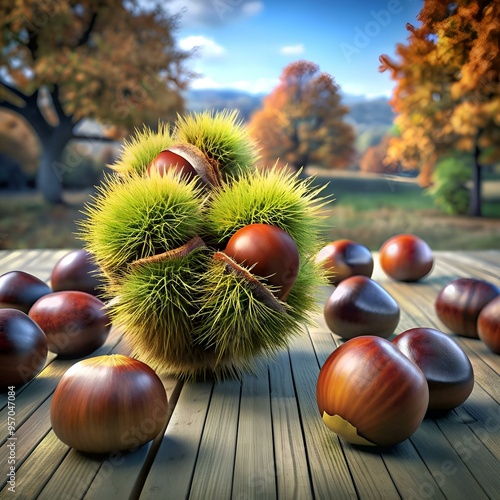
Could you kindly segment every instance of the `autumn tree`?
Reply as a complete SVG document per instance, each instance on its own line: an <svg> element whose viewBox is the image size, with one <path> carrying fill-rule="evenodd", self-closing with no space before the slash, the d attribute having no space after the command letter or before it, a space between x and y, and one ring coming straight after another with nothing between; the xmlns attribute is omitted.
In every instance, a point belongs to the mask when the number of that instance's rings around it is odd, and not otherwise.
<svg viewBox="0 0 500 500"><path fill-rule="evenodd" d="M386 173L396 173L399 168L399 162L387 156L387 152L392 136L386 133L378 144L370 146L364 152L359 161L359 167L361 172Z"/></svg>
<svg viewBox="0 0 500 500"><path fill-rule="evenodd" d="M127 130L144 122L157 122L159 117L168 119L181 109L183 104L179 91L185 87L188 75L182 65L188 54L176 50L172 34L175 29L175 20L166 16L159 7L145 9L139 0L114 0L105 2L98 0L65 1L61 0L20 0L16 1L0 1L0 106L19 115L30 124L41 144L41 158L37 174L37 186L47 200L54 203L62 202L61 179L68 167L61 164L59 158L68 141L79 138L78 125L87 117L108 125L114 132ZM87 140L102 140L102 136L93 137L83 136Z"/></svg>
<svg viewBox="0 0 500 500"><path fill-rule="evenodd" d="M456 150L469 153L473 156L472 171L473 187L470 198L469 214L481 216L481 165L500 160L500 0L486 1L460 0L456 1L426 0L418 16L420 27L407 25L410 34L406 44L398 44L396 48L397 60L392 60L386 56L381 56L381 71L389 70L396 83L392 104L397 116L396 121L401 131L400 137L393 139L389 152L393 157L401 160L405 165L421 169L420 180L422 185L430 185L434 166L438 159L453 154Z"/></svg>
<svg viewBox="0 0 500 500"><path fill-rule="evenodd" d="M308 61L297 61L283 69L279 84L270 95L265 98L263 108L253 114L249 124L252 135L261 149L262 164L266 166L273 165L279 158L279 164L283 165L288 164L291 168L298 169L314 163L333 168L344 168L351 162L354 151L354 132L352 127L344 121L348 108L342 105L338 87L330 75L320 71L318 65Z"/></svg>

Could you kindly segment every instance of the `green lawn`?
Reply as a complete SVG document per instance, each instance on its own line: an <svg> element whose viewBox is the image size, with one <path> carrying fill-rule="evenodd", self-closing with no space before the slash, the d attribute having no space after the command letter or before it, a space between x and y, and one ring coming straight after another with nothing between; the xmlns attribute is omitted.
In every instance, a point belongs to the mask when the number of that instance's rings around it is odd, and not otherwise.
<svg viewBox="0 0 500 500"><path fill-rule="evenodd" d="M485 218L453 217L442 214L433 205L433 200L412 180L403 180L390 177L358 176L339 174L316 177L315 183L323 185L329 182L323 193L336 199L325 207L326 222L325 239L329 241L344 238L356 240L372 250L378 250L386 239L396 234L407 232L413 233L425 239L433 249L452 250L457 249L466 250L500 248L500 183L490 181L485 188L485 199L483 206ZM31 194L15 195L0 195L0 248L8 249L19 248L76 248L82 245L73 235L77 229L75 220L83 217L80 211L90 194L75 192L65 196L70 203L67 207L47 205L39 196Z"/></svg>

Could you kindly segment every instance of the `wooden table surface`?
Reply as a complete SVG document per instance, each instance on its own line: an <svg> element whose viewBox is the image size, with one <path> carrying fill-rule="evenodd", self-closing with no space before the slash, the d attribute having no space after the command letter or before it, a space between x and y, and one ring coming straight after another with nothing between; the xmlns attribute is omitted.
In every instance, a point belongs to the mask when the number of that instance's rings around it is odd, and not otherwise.
<svg viewBox="0 0 500 500"><path fill-rule="evenodd" d="M274 359L261 361L257 375L244 375L241 380L207 381L184 383L164 377L171 413L165 431L154 441L130 453L116 453L106 456L92 456L72 450L58 440L51 429L49 411L52 394L60 378L75 360L67 361L51 356L45 369L33 381L17 389L15 402L16 444L16 494L9 491L7 481L7 394L0 394L0 498L47 499L238 499L344 499L441 498L474 500L500 497L500 356L491 353L480 340L455 337L470 358L475 372L475 386L469 400L446 415L425 419L415 434L403 443L388 449L358 447L347 444L326 428L320 417L315 398L316 382L321 365L340 342L328 331L320 314L316 326L308 328ZM381 272L377 260L373 277L397 300L401 308L401 318L396 334L417 325L443 329L434 312L434 298L446 283L457 277L478 277L500 285L500 251L477 252L436 252L434 270L422 283L410 284L393 282ZM0 274L15 269L24 270L48 281L52 266L66 251L25 250L21 251L0 251ZM120 332L113 329L106 344L92 355L114 352L129 352ZM322 302L334 288L324 288L318 296Z"/></svg>

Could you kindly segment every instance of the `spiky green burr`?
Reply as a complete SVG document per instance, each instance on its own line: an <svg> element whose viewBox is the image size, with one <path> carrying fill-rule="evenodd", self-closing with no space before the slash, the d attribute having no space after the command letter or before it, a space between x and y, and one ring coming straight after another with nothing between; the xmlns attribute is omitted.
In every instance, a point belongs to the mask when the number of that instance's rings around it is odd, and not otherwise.
<svg viewBox="0 0 500 500"><path fill-rule="evenodd" d="M219 169L222 179L238 175L242 172L252 170L257 160L256 149L241 121L237 120L237 111L226 111L217 113L211 112L193 113L178 117L174 132L175 140L181 143L188 143L197 147Z"/></svg>
<svg viewBox="0 0 500 500"><path fill-rule="evenodd" d="M179 118L172 128L161 124L157 132L145 129L128 142L114 168L117 173L107 178L85 210L87 217L81 224L81 237L107 277L106 294L113 297L108 306L113 323L122 328L132 347L135 355L160 372L186 378L209 375L234 375L250 367L252 360L263 353L271 354L286 346L291 336L298 333L315 307L317 286L325 283L322 268L314 263L314 254L321 248L322 208L321 190L300 179L298 175L272 169L260 172L254 168L256 152L235 112L193 114ZM239 228L256 223L274 225L284 230L296 241L300 256L300 272L285 302L276 298L276 291L262 278L222 253L227 241ZM218 174L217 181L193 180L167 169L163 175L148 172L148 166L158 153L168 148L183 154L203 155Z"/></svg>
<svg viewBox="0 0 500 500"><path fill-rule="evenodd" d="M274 225L285 231L295 240L302 258L315 254L319 250L318 245L323 225L322 208L327 200L321 198L321 192L325 187L313 188L311 179L301 180L298 174L275 169L268 169L261 171L246 172L237 179L229 181L219 189L212 193L206 216L206 229L211 237L215 236L217 245L224 244L239 229L247 225L258 223Z"/></svg>
<svg viewBox="0 0 500 500"><path fill-rule="evenodd" d="M98 189L97 194L85 208L84 212L87 217L80 222L80 237L87 242L87 248L95 257L97 263L108 278L115 279L127 272L126 266L136 260L179 247L201 232L204 222L202 207L203 196L199 186L194 182L187 182L178 174L172 174L161 177L157 175L149 177L133 173L126 176L111 175Z"/></svg>

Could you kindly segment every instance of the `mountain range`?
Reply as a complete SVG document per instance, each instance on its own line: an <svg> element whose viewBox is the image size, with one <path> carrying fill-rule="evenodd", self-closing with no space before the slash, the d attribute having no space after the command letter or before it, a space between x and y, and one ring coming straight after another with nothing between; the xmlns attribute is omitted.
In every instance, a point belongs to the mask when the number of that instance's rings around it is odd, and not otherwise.
<svg viewBox="0 0 500 500"><path fill-rule="evenodd" d="M242 91L230 89L197 89L188 91L184 94L187 111L201 111L209 109L220 110L225 109L238 109L243 120L248 121L253 112L262 107L265 95L259 94L252 94ZM386 97L368 98L362 95L342 94L342 103L351 108L346 119L354 125L358 132L362 132L368 128L374 127L385 127L389 128L392 124L395 116Z"/></svg>

